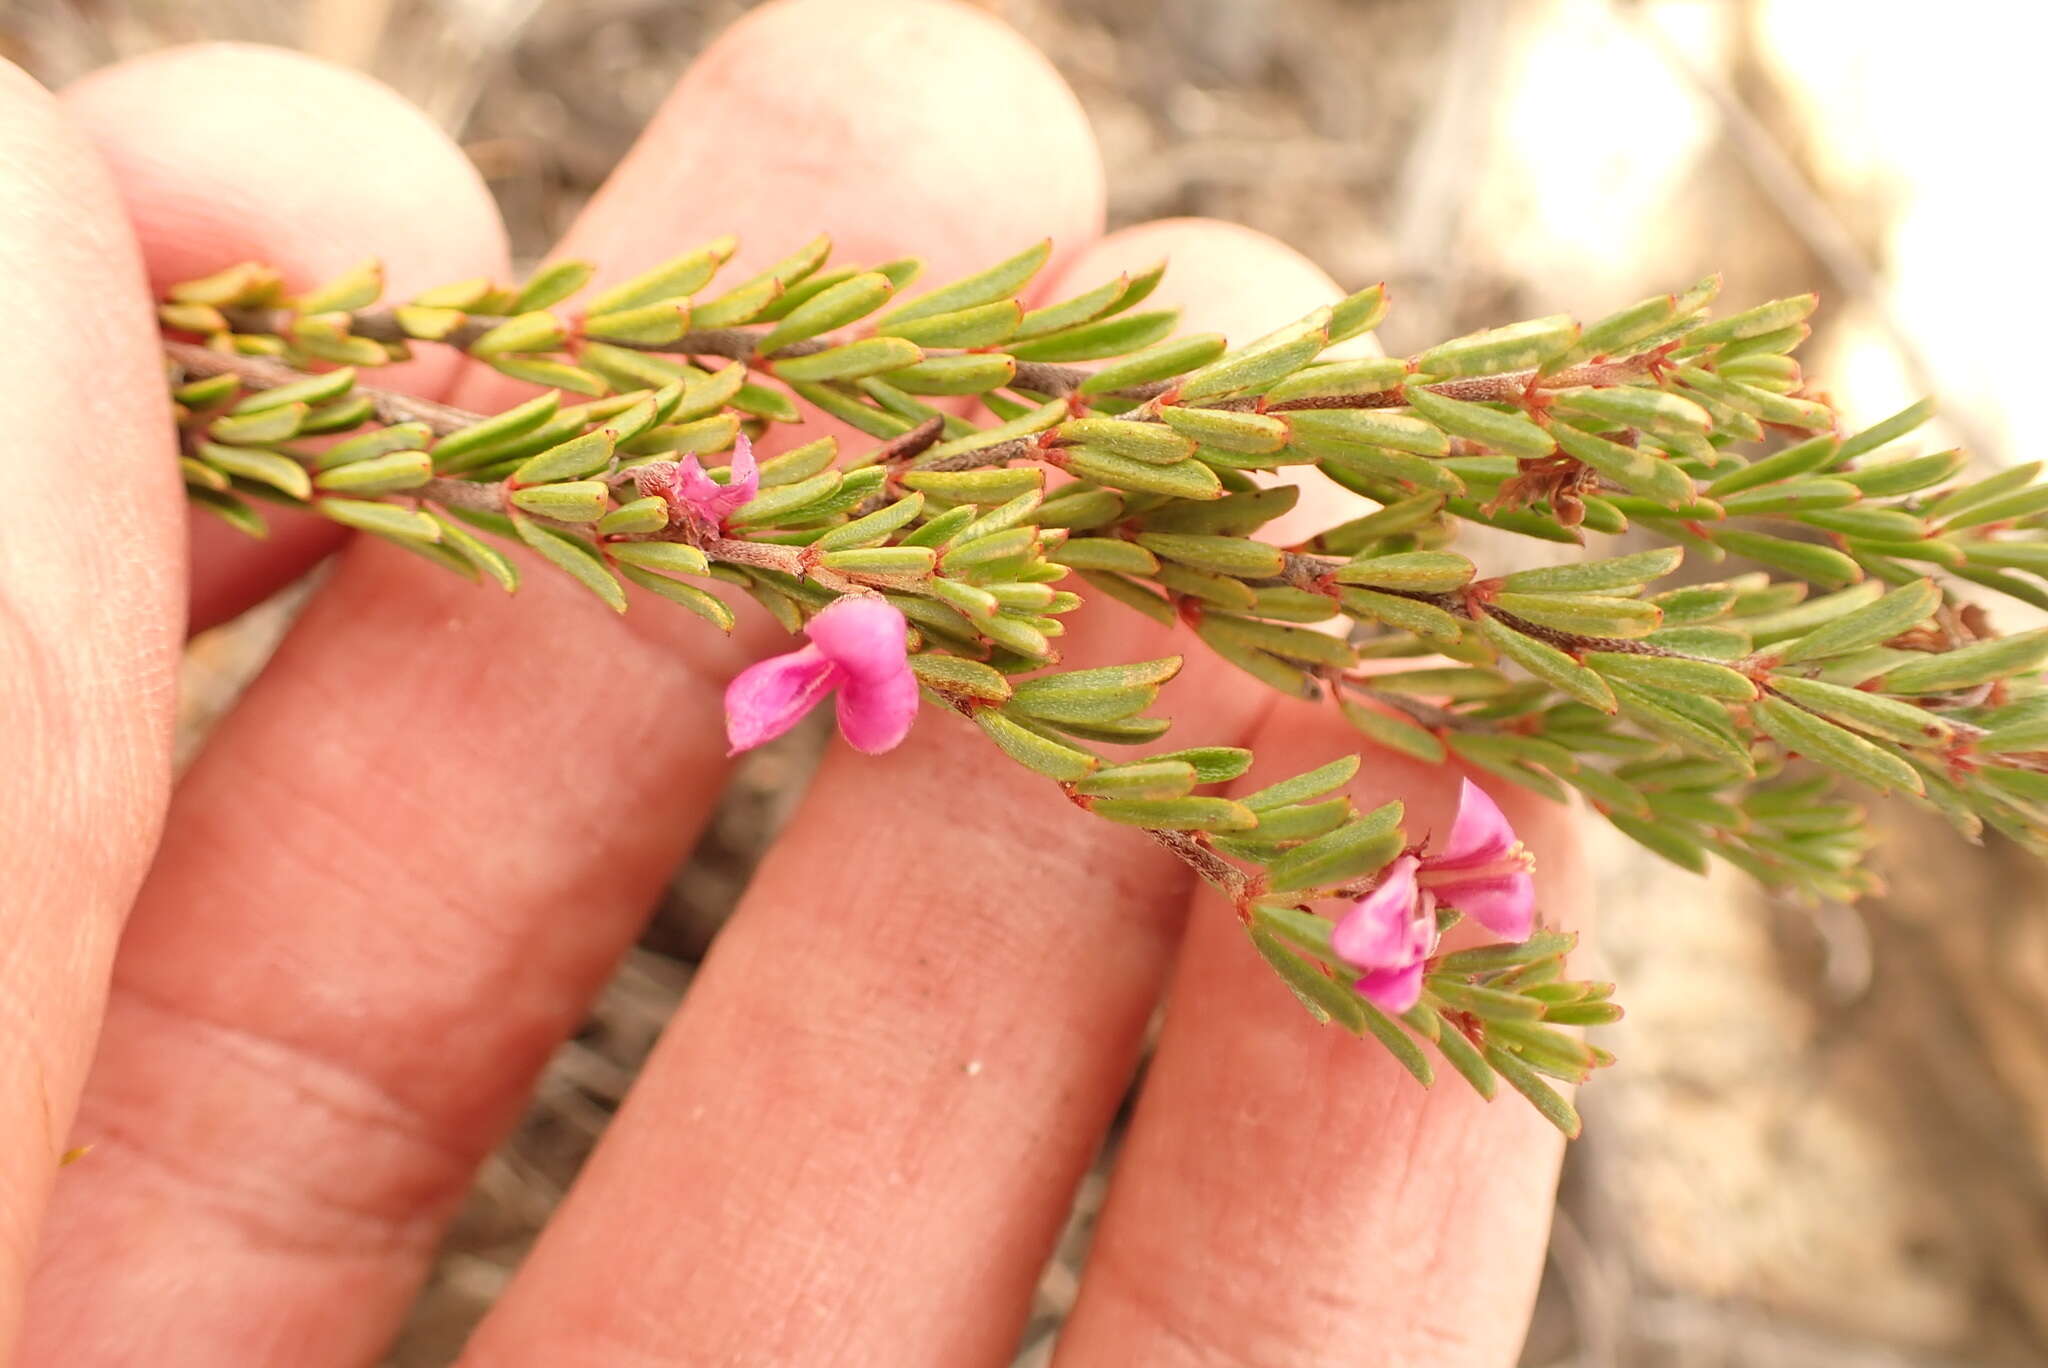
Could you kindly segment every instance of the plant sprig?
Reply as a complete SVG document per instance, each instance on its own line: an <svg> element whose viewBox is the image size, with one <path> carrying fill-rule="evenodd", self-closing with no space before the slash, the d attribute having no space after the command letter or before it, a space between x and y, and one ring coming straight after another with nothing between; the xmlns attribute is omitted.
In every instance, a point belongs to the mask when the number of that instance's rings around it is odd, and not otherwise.
<svg viewBox="0 0 2048 1368"><path fill-rule="evenodd" d="M1397 808L1359 814L1341 794L1357 756L1238 799L1208 792L1248 771L1249 751L1205 746L1117 762L1104 749L1158 741L1171 722L1150 712L1179 658L1056 671L1066 616L1107 599L1174 626L1269 688L1330 703L1369 741L1431 761L1455 758L1553 798L1575 791L1637 842L1690 869L1716 855L1781 890L1843 899L1872 889L1860 808L1833 795L1840 778L1931 805L1974 837L1986 824L2048 855L2048 631L2000 637L1957 581L2048 607L2048 494L2035 465L1968 480L1960 452L1892 454L1932 412L1923 404L1848 436L1792 359L1815 301L1804 295L1710 320L1718 280L1643 301L1586 327L1557 316L1471 334L1404 359L1329 355L1382 320L1388 297L1376 285L1236 349L1214 333L1177 337L1171 311L1142 309L1159 268L1035 308L1020 297L1049 256L1044 242L969 278L903 300L917 265L833 266L824 239L735 284L719 279L737 244L724 238L594 294L587 263L553 262L516 286L469 280L389 303L374 263L296 295L268 268L248 264L173 287L162 310L191 500L258 535L257 499L304 508L511 591L522 547L622 612L633 585L730 629L725 589L747 592L792 632L845 593L880 593L909 619L919 686L1095 816L1141 828L1229 896L1256 947L1315 1016L1376 1037L1427 1083L1427 1045L1488 1096L1503 1077L1567 1132L1577 1117L1540 1076L1577 1082L1609 1056L1557 1030L1616 1017L1606 986L1564 980L1565 937L1435 957L1422 1003L1396 1023L1353 988L1318 907L1360 895L1408 845ZM874 441L856 452L825 436L761 463L759 492L715 528L678 516L648 477L802 416L800 399ZM427 345L448 347L545 392L494 415L379 391L358 375ZM1655 548L1489 578L1448 545L1465 522L1564 544L1641 528ZM1258 538L1298 495L1261 477L1300 465L1373 502L1373 511L1286 546ZM1666 587L1683 562L1733 558L1762 568ZM979 417L939 406L956 395L979 399Z"/></svg>

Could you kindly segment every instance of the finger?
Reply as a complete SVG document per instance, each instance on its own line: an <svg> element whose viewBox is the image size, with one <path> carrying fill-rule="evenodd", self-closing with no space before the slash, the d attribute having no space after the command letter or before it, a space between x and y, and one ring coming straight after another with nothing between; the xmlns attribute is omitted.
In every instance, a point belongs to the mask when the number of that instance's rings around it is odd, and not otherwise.
<svg viewBox="0 0 2048 1368"><path fill-rule="evenodd" d="M0 866L0 1278L0 1360L7 1360L21 1318L21 1294L47 1193L91 1053L115 941L158 834L169 777L170 720L183 575L169 416L138 254L105 169L46 92L11 65L0 61L0 317L22 350L0 373L0 518Z"/></svg>
<svg viewBox="0 0 2048 1368"><path fill-rule="evenodd" d="M1064 1364L1429 1364L1433 1368L1505 1368L1516 1360L1540 1273L1562 1138L1512 1091L1487 1104L1451 1073L1425 1091L1376 1043L1317 1028L1251 949L1227 908L1198 905L1171 992L1172 1007L1112 1187L1058 1360ZM1494 795L1536 855L1539 904L1550 917L1579 909L1588 890L1571 819L1565 809L1505 788ZM1447 830L1460 774L1377 750L1369 753L1352 795L1362 809L1402 798L1410 833ZM1254 742L1262 766L1243 782L1260 785L1358 748L1355 734L1329 714L1287 704L1269 716Z"/></svg>
<svg viewBox="0 0 2048 1368"><path fill-rule="evenodd" d="M1077 814L1052 785L999 758L971 723L934 712L901 750L879 760L834 753L759 874L611 1130L472 1349L492 1365L694 1364L747 1361L970 1365L1008 1361L1044 1259L1130 1077L1142 1029L1165 978L1190 882L1185 870L1134 832ZM1187 306L1190 325L1251 335L1309 309L1298 257L1271 240L1223 225L1186 221L1111 236L1073 265L1061 288L1086 287L1134 265L1171 260L1162 293ZM1198 654L1161 699L1177 745L1235 741L1272 695L1213 658ZM1068 664L1123 662L1187 649L1186 639L1107 601L1069 619Z"/></svg>
<svg viewBox="0 0 2048 1368"><path fill-rule="evenodd" d="M479 274L502 275L507 255L505 233L489 191L459 149L419 111L387 88L359 74L280 49L220 44L172 49L111 67L86 78L63 93L64 107L112 167L156 289L250 260L283 270L292 289L308 287L373 256L383 261L393 297ZM266 597L340 544L343 529L323 518L278 509L267 514L270 535L259 542L196 510L192 524L192 630L203 630ZM458 357L424 348L419 359L378 373L378 385L441 398L456 376Z"/></svg>
<svg viewBox="0 0 2048 1368"><path fill-rule="evenodd" d="M106 1142L92 1187L62 1205L39 1281L31 1341L49 1362L90 1365L148 1352L155 1364L288 1363L298 1368L365 1361L388 1336L474 1163L512 1119L541 1060L578 1017L697 831L724 777L719 696L738 654L699 624L679 625L644 603L622 625L563 579L532 568L517 603L471 588L380 544L351 548L266 673L187 776L118 974L114 1014L78 1134ZM566 244L625 273L729 229L767 243L799 241L822 227L889 257L925 243L923 225L987 153L976 129L950 120L967 93L954 63L969 62L1070 168L1093 158L1071 96L1009 33L972 12L928 3L804 4L758 10L709 50L673 97L679 102ZM1032 182L982 195L987 220L935 245L935 272L965 272L1040 234L1086 235L1100 204L1100 184L1079 175L1063 193ZM891 117L927 139L876 160L861 123L878 105L914 104ZM765 182L736 200L737 157ZM819 178L857 175L861 192L822 192ZM814 87L827 69L841 82L835 104ZM821 207L853 217L819 224Z"/></svg>

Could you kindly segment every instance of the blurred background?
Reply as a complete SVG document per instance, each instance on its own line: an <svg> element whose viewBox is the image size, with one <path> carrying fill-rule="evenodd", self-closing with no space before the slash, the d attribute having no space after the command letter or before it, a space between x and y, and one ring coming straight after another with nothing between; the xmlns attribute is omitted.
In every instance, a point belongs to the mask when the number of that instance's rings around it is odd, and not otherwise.
<svg viewBox="0 0 2048 1368"><path fill-rule="evenodd" d="M1965 441L1987 466L2038 456L2044 436L2025 301L2039 225L2026 145L2045 122L2035 7L1988 0L1844 4L1813 0L985 0L1052 56L1091 113L1109 165L1111 226L1177 213L1231 217L1278 236L1320 262L1348 289L1385 278L1397 301L1381 340L1400 354L1470 329L1561 310L1588 317L1720 269L1735 306L1818 287L1824 306L1803 358L1856 426L1932 392L1945 415L1923 449ZM1585 1091L1586 1137L1570 1149L1542 1300L1523 1362L1548 1368L1940 1368L2048 1363L2048 872L2006 847L1970 848L1937 820L1880 806L1877 858L1892 892L1861 907L1799 907L1666 867L1604 828L1594 834L1605 890L1601 952L1631 1011L1603 1040L1623 1061ZM0 0L0 52L54 86L108 61L176 42L235 37L298 46L389 80L456 133L492 182L524 261L540 255L622 153L689 57L747 4L721 0ZM559 1051L523 1124L485 1168L390 1364L446 1364L572 1179L813 763L821 738L814 730L756 754L583 1031ZM186 750L269 652L297 600L292 595L193 643L187 670ZM1112 1141L1045 1276L1018 1362L1041 1366L1075 1288Z"/></svg>

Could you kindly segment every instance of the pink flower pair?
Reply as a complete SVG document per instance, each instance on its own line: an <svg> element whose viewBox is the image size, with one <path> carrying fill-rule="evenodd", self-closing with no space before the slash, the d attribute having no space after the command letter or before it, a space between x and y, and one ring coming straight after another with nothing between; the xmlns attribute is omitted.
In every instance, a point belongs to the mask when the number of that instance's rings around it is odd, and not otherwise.
<svg viewBox="0 0 2048 1368"><path fill-rule="evenodd" d="M918 686L907 661L906 620L900 611L877 594L857 593L838 599L817 613L804 627L811 644L796 651L757 662L730 682L725 697L730 753L737 754L784 734L835 689L840 731L854 748L874 755L894 748L908 734L918 706Z"/></svg>
<svg viewBox="0 0 2048 1368"><path fill-rule="evenodd" d="M1534 922L1533 858L1516 837L1504 814L1486 793L1468 779L1463 781L1451 832L1440 853L1406 852L1391 864L1377 887L1354 903L1332 928L1331 945L1338 956L1362 973L1354 985L1368 1000L1391 1014L1405 1013L1418 1002L1427 961L1436 949L1438 935L1436 915L1439 905L1455 908L1505 940L1526 940Z"/></svg>

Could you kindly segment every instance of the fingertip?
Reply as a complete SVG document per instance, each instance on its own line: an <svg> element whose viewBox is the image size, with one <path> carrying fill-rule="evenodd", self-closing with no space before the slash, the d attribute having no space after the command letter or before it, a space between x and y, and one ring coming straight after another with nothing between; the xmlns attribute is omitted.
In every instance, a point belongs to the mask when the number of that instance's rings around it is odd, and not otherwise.
<svg viewBox="0 0 2048 1368"><path fill-rule="evenodd" d="M384 260L394 291L406 292L455 277L500 269L507 258L506 234L489 191L461 150L426 115L390 88L358 72L287 50L246 44L208 43L167 49L99 70L62 91L63 106L111 165L143 243L153 282L160 285L242 260L270 261L301 285L375 255Z"/></svg>
<svg viewBox="0 0 2048 1368"><path fill-rule="evenodd" d="M215 43L171 48L101 69L64 90L61 103L113 172L155 289L248 260L278 267L293 286L308 286L374 256L382 262L394 298L465 276L504 273L509 255L504 227L486 185L462 152L429 118L390 88L362 74L298 53L256 45ZM199 518L191 526L191 626L197 631L234 615L296 577L338 545L343 531L322 518L266 512L272 535L260 542ZM378 371L376 385L439 397L453 383L460 357L427 348L418 359Z"/></svg>
<svg viewBox="0 0 2048 1368"><path fill-rule="evenodd" d="M682 234L740 234L739 271L758 270L821 230L831 234L840 260L878 262L909 253L925 258L927 280L938 281L979 269L1045 235L1055 239L1055 268L1100 233L1106 195L1100 156L1079 101L1047 60L1010 28L978 9L944 0L779 0L752 10L721 34L692 64L639 143L571 235L575 251L599 250L610 273L626 273L689 245Z"/></svg>

